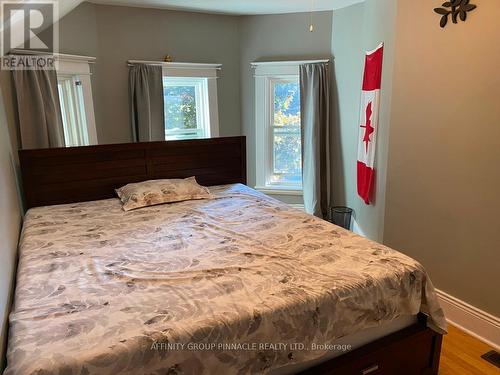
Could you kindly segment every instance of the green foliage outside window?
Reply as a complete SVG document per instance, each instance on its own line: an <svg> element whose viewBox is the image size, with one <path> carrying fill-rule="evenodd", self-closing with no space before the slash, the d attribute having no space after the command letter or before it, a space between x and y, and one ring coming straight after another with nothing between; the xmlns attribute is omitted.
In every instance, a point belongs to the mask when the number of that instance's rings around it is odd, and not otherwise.
<svg viewBox="0 0 500 375"><path fill-rule="evenodd" d="M195 88L194 86L168 86L164 88L165 113L166 125L166 129L172 130L177 129L197 129L196 101Z"/></svg>
<svg viewBox="0 0 500 375"><path fill-rule="evenodd" d="M285 182L300 183L301 177L301 139L300 116L300 94L298 82L283 81L274 83L274 109L273 120L274 124L273 131L273 166L276 182Z"/></svg>

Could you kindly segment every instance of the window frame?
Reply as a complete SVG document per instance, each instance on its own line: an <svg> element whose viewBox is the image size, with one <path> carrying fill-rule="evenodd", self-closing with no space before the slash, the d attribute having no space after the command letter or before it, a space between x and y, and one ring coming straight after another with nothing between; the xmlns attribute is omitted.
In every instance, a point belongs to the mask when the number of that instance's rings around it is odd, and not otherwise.
<svg viewBox="0 0 500 375"><path fill-rule="evenodd" d="M165 78L194 79L205 79L206 89L207 95L201 95L203 103L197 103L197 117L199 113L205 116L203 120L204 124L205 138L214 138L219 136L219 116L218 105L217 86L218 72L222 66L221 64L189 63L164 63L162 66L162 79L164 83ZM198 106L203 104L207 106L208 110L198 111ZM165 138L168 136L165 132ZM190 138L193 139L201 139L199 138Z"/></svg>
<svg viewBox="0 0 500 375"><path fill-rule="evenodd" d="M92 57L73 55L60 54L56 56L56 71L58 82L59 84L59 78L66 80L70 79L75 83L77 79L80 84L82 91L82 97L84 109L84 113L81 115L84 117L87 136L87 143L79 146L90 145L97 145L98 143L94 109L92 92L91 71L90 64L95 63L95 58Z"/></svg>
<svg viewBox="0 0 500 375"><path fill-rule="evenodd" d="M275 183L271 182L271 176L274 175L273 160L273 126L271 126L274 120L274 100L273 83L277 81L286 80L297 80L299 77L299 66L300 62L275 62L271 63L253 63L252 66L255 70L255 128L256 142L255 146L256 154L256 189L265 193L285 195L302 195L303 190L302 185Z"/></svg>

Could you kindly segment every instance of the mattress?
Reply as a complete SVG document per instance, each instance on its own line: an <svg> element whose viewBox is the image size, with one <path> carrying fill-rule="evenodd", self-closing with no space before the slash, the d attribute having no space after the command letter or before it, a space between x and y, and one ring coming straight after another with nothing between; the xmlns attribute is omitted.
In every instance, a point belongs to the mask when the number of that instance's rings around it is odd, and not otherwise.
<svg viewBox="0 0 500 375"><path fill-rule="evenodd" d="M19 248L19 263L14 307L11 313L6 375L23 374L238 374L267 373L283 367L320 358L329 352L325 345L367 329L383 326L401 317L424 312L429 316L428 325L437 330L445 330L446 323L429 277L418 262L400 253L297 210L240 184L210 188L215 199L173 203L124 212L118 199L30 209L26 216Z"/></svg>

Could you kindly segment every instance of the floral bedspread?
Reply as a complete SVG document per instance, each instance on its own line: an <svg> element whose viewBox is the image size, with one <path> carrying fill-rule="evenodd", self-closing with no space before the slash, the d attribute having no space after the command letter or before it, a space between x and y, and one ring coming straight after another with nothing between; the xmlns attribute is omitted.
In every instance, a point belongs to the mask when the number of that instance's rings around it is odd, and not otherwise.
<svg viewBox="0 0 500 375"><path fill-rule="evenodd" d="M118 374L238 374L265 373L280 366L321 357L326 351L311 349L313 344L331 343L337 338L391 321L400 316L425 312L430 326L437 330L446 330L446 324L431 282L422 266L416 261L400 253L306 214L242 185L238 184L210 188L216 198L160 205L124 212L116 199L31 209L27 214L20 244L20 256L14 307L10 317L10 334L6 375L35 374L111 375Z"/></svg>

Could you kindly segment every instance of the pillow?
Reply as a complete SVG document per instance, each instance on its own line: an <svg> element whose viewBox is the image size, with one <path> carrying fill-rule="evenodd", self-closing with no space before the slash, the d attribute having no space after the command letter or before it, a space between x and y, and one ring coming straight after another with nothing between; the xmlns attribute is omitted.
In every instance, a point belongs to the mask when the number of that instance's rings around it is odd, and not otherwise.
<svg viewBox="0 0 500 375"><path fill-rule="evenodd" d="M170 179L150 180L138 183L134 183L128 184L116 190L117 193L123 205L123 210L127 211L143 207L160 204L167 203L198 199L209 199L213 198L212 194L209 192L208 188L201 186L197 183L195 177L190 177L185 179Z"/></svg>

